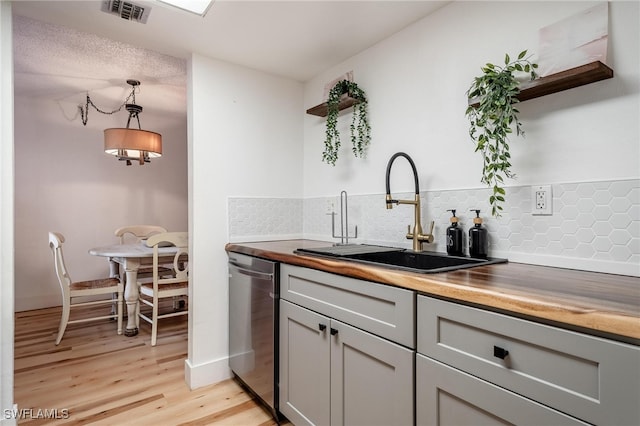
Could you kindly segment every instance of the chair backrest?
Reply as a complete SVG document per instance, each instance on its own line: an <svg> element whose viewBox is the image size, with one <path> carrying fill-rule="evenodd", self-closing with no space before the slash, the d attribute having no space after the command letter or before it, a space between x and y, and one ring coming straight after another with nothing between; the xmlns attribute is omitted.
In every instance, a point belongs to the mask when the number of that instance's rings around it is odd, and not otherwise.
<svg viewBox="0 0 640 426"><path fill-rule="evenodd" d="M70 291L69 288L72 282L65 264L62 247L65 240L64 236L62 234L55 232L49 232L49 245L53 254L55 270L64 297L66 297Z"/></svg>
<svg viewBox="0 0 640 426"><path fill-rule="evenodd" d="M166 233L167 231L166 229L160 226L152 225L130 225L119 228L115 231L115 236L120 237L120 243L123 244L126 242L138 242L151 236L155 234Z"/></svg>
<svg viewBox="0 0 640 426"><path fill-rule="evenodd" d="M189 254L188 245L188 232L167 232L153 235L146 240L146 245L153 248L153 282L155 288L159 284L166 284L187 281L189 265L188 258ZM172 267L174 271L174 277L162 278L158 272L160 247L174 246L178 249L173 257ZM162 264L167 267L167 262Z"/></svg>

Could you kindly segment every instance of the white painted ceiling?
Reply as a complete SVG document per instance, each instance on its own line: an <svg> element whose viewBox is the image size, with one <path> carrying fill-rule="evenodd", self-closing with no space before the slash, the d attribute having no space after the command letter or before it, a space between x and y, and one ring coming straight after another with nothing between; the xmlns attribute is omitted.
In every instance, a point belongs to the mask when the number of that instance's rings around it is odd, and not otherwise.
<svg viewBox="0 0 640 426"><path fill-rule="evenodd" d="M128 21L101 11L101 1L34 1L18 0L13 2L14 24L14 70L16 95L51 98L57 101L82 102L87 91L98 105L102 102L112 105L122 102L130 91L125 79L133 78L141 81L138 104L151 103L170 113L186 111L186 58L193 52L301 81L305 81L373 45L443 6L447 1L330 1L324 0L272 1L216 0L203 18L155 1L133 1L151 9L147 24Z"/></svg>

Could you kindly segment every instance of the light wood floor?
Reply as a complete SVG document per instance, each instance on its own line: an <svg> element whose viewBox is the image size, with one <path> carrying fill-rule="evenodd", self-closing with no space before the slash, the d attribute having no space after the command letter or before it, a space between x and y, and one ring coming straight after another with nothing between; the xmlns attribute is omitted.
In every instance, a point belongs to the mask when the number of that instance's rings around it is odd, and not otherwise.
<svg viewBox="0 0 640 426"><path fill-rule="evenodd" d="M45 409L62 417L68 409L68 418L55 420L23 419L18 423L27 425L56 424L75 425L84 424L107 425L248 425L277 425L269 414L233 380L190 391L184 381L184 364L187 354L187 317L167 319L160 323L157 347L150 347L150 326L142 321L139 336L127 337L116 335L116 323L108 320L89 323L69 325L61 343L56 347L54 343L60 315L60 307L17 313L15 317L15 399L19 410L31 408L30 414L35 417Z"/></svg>

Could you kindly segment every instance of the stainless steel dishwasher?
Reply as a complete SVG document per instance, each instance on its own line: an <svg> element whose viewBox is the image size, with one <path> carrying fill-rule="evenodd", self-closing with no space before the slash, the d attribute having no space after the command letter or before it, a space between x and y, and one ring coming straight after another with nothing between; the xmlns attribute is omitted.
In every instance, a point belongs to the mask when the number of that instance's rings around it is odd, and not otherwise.
<svg viewBox="0 0 640 426"><path fill-rule="evenodd" d="M280 419L278 400L278 350L279 282L278 278L279 264L266 260L229 251L229 366L238 380L262 401L276 419Z"/></svg>

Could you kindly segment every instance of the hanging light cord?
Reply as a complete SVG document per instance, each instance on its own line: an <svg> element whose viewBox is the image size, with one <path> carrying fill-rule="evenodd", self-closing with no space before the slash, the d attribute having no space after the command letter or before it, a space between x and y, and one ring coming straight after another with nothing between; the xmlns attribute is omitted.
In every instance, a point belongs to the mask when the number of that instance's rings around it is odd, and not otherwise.
<svg viewBox="0 0 640 426"><path fill-rule="evenodd" d="M97 107L90 98L89 94L87 91L86 99L86 103L84 107L81 105L78 106L80 113L83 125L87 125L88 118L89 104L98 112L107 115L111 115L120 111L123 107L129 103L129 100L132 100L132 103L135 104L135 90L137 86L133 85L131 92L125 100L117 109L110 111L104 111ZM138 123L139 125L139 118Z"/></svg>

